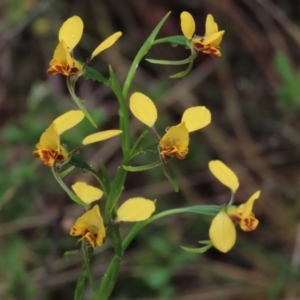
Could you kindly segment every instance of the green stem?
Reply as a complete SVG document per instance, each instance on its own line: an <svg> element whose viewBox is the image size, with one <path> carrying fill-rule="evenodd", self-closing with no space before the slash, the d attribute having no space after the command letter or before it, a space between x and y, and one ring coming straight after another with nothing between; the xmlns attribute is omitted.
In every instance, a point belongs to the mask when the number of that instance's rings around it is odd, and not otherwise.
<svg viewBox="0 0 300 300"><path fill-rule="evenodd" d="M220 208L220 206L207 205L199 205L197 206L193 206L185 208L180 208L168 210L157 214L153 216L147 220L142 222L138 222L132 229L123 241L122 245L122 249L123 253L131 242L139 232L142 229L147 225L157 220L174 214L185 213L194 213L206 215L215 215L219 212Z"/></svg>
<svg viewBox="0 0 300 300"><path fill-rule="evenodd" d="M111 67L109 68L110 74L110 85L118 100L120 105L119 116L120 129L122 130L121 141L123 156L122 165L129 165L131 153L130 140L130 130L128 106L126 102L127 95L138 65L141 60L151 47L154 40L159 30L168 16L169 12L156 27L144 44L138 53L132 64L124 84L123 91ZM115 225L107 234L109 239L114 249L114 256L104 276L99 289L95 297L95 300L106 300L110 296L118 276L120 265L122 252L122 242L119 230L119 225ZM116 204L120 197L124 187L127 171L120 166L119 166L115 177L112 183L109 195L106 202L104 219L107 226L111 224L116 214Z"/></svg>
<svg viewBox="0 0 300 300"><path fill-rule="evenodd" d="M74 295L74 300L82 300L83 298L84 293L85 289L85 282L87 277L88 277L90 284L90 288L93 292L94 288L93 279L90 266L90 261L93 254L93 249L89 246L88 242L84 240L83 242L82 240L82 251L84 260L81 269L80 275L77 282Z"/></svg>
<svg viewBox="0 0 300 300"><path fill-rule="evenodd" d="M89 280L90 288L93 292L94 290L94 280L92 275L91 266L91 259L94 251L89 244L87 240L83 240L82 243L82 249L83 253L84 263L86 269L86 273Z"/></svg>
<svg viewBox="0 0 300 300"><path fill-rule="evenodd" d="M97 128L97 126L95 122L87 110L83 105L80 98L77 97L75 93L74 88L76 80L71 78L73 77L72 76L68 76L67 79L67 86L70 94L73 100L81 110L84 114L86 117L95 128Z"/></svg>
<svg viewBox="0 0 300 300"><path fill-rule="evenodd" d="M235 193L232 191L231 193L231 197L229 202L228 205L229 206L231 206L233 204L234 200Z"/></svg>
<svg viewBox="0 0 300 300"><path fill-rule="evenodd" d="M122 252L121 236L120 235L119 225L115 225L108 233L108 236L113 246L115 251L113 259L112 259L108 268L102 279L100 287L96 294L94 298L94 300L107 300L110 295L115 285L119 272L121 260Z"/></svg>
<svg viewBox="0 0 300 300"><path fill-rule="evenodd" d="M111 67L109 68L110 74L110 83L111 87L117 98L120 106L119 113L119 119L120 127L122 131L121 140L121 144L123 155L122 165L128 165L130 158L131 151L130 148L130 129L129 114L127 104L120 85ZM117 173L112 183L109 195L107 201L105 209L105 222L107 225L111 223L112 219L112 212L123 190L124 185L127 173L127 171L121 167L118 167Z"/></svg>
<svg viewBox="0 0 300 300"><path fill-rule="evenodd" d="M139 64L143 58L148 52L150 49L155 43L155 37L170 14L170 11L160 22L156 27L148 38L138 52L131 66L127 76L124 83L123 90L123 95L126 100L128 93L128 92L133 79L136 71Z"/></svg>
<svg viewBox="0 0 300 300"><path fill-rule="evenodd" d="M153 42L153 45L155 45L163 43L168 43L178 46L176 45L181 45L185 46L187 44L187 40L184 36L180 35L178 36L171 36L163 38L158 39Z"/></svg>

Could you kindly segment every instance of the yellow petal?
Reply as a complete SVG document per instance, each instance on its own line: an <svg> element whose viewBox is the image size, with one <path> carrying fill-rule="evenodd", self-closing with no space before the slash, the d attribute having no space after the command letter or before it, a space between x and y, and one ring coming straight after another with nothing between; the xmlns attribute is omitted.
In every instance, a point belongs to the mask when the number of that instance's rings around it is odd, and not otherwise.
<svg viewBox="0 0 300 300"><path fill-rule="evenodd" d="M189 132L194 132L192 131L198 130L210 124L211 120L211 114L209 110L206 107L202 106L196 106L198 107L193 107L186 109L182 117L181 121L184 122L186 127Z"/></svg>
<svg viewBox="0 0 300 300"><path fill-rule="evenodd" d="M182 12L180 16L181 22L181 29L183 33L184 36L189 40L191 40L195 32L195 22L191 14L185 11L183 12Z"/></svg>
<svg viewBox="0 0 300 300"><path fill-rule="evenodd" d="M84 202L88 204L92 203L94 201L98 200L103 196L103 192L99 189L90 185L89 185L84 182L77 182L71 186L76 195Z"/></svg>
<svg viewBox="0 0 300 300"><path fill-rule="evenodd" d="M66 65L73 61L71 55L67 49L64 41L60 41L55 50L53 56L53 60L50 61L50 66L54 65L55 64L59 64Z"/></svg>
<svg viewBox="0 0 300 300"><path fill-rule="evenodd" d="M122 133L122 130L106 130L108 131L97 132L99 133L92 134L84 138L84 139L82 142L83 145L85 145L101 141L111 138L118 135Z"/></svg>
<svg viewBox="0 0 300 300"><path fill-rule="evenodd" d="M91 55L91 59L93 58L100 53L110 47L121 37L122 33L123 32L116 32L105 40L95 49Z"/></svg>
<svg viewBox="0 0 300 300"><path fill-rule="evenodd" d="M205 30L205 36L207 37L217 32L218 31L218 27L217 23L214 22L214 19L212 15L210 14L208 14L206 19Z"/></svg>
<svg viewBox="0 0 300 300"><path fill-rule="evenodd" d="M68 130L71 128L72 128L82 121L84 117L84 113L80 110L72 110L60 116L53 121L55 124L57 128L59 135Z"/></svg>
<svg viewBox="0 0 300 300"><path fill-rule="evenodd" d="M52 123L41 136L39 143L36 146L37 149L41 150L45 149L51 151L58 151L60 147L60 143L59 136L56 126L54 123Z"/></svg>
<svg viewBox="0 0 300 300"><path fill-rule="evenodd" d="M160 143L160 147L162 150L161 154L171 156L175 155L176 156L180 159L184 159L187 153L188 153L189 139L189 133L186 127L184 122L176 126L172 126L162 138L161 137Z"/></svg>
<svg viewBox="0 0 300 300"><path fill-rule="evenodd" d="M129 199L123 203L117 211L117 221L134 222L142 221L148 219L152 214L155 210L155 205L154 201L139 197L135 197L137 198L133 198Z"/></svg>
<svg viewBox="0 0 300 300"><path fill-rule="evenodd" d="M203 41L200 43L205 46L211 44L213 46L218 47L221 42L223 36L225 32L225 30L214 33L214 34L207 37L204 37Z"/></svg>
<svg viewBox="0 0 300 300"><path fill-rule="evenodd" d="M243 218L247 218L251 215L253 208L254 202L258 199L260 195L260 191L257 191L249 198L247 202L241 205L237 208L237 213Z"/></svg>
<svg viewBox="0 0 300 300"><path fill-rule="evenodd" d="M221 161L220 160L216 160L214 161L210 161L209 164L209 168L213 175L223 184L228 187L234 192L236 191L239 186L238 178L237 177L234 172Z"/></svg>
<svg viewBox="0 0 300 300"><path fill-rule="evenodd" d="M63 40L66 44L67 47L70 52L73 50L80 40L82 36L83 30L83 23L80 17L76 16L73 16L65 21L61 27L59 31L59 41Z"/></svg>
<svg viewBox="0 0 300 300"><path fill-rule="evenodd" d="M212 243L215 248L224 253L228 252L233 246L236 240L236 230L234 225L231 219L230 218L223 209L214 217L209 230L209 236Z"/></svg>
<svg viewBox="0 0 300 300"><path fill-rule="evenodd" d="M155 123L157 119L157 112L156 107L152 100L150 98L143 94L138 92L134 92L130 98L130 104L129 102L130 109L134 116L140 121L146 125L150 127L152 127Z"/></svg>

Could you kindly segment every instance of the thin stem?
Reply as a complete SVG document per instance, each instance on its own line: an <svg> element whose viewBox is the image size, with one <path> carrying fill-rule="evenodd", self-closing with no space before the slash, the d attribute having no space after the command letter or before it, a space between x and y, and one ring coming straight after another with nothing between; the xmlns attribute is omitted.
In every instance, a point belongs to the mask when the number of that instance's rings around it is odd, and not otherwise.
<svg viewBox="0 0 300 300"><path fill-rule="evenodd" d="M120 232L118 223L108 232L108 234L109 238L114 248L115 252L114 256L109 265L102 279L101 284L99 289L95 295L94 300L104 300L108 299L115 285L118 275L120 267L122 252L122 248Z"/></svg>
<svg viewBox="0 0 300 300"><path fill-rule="evenodd" d="M164 23L170 14L170 11L160 22L156 27L148 38L138 52L135 58L134 59L127 76L124 83L123 90L123 95L126 100L128 93L128 92L133 79L138 66L140 62L150 49L155 43L155 38Z"/></svg>
<svg viewBox="0 0 300 300"><path fill-rule="evenodd" d="M171 215L183 213L194 213L206 215L215 215L219 212L220 208L219 206L207 205L198 205L200 206L195 206L184 208L180 208L168 210L157 214L153 216L147 220L136 224L125 238L123 241L122 245L122 249L123 253L131 242L139 232L142 229L147 225L157 220Z"/></svg>
<svg viewBox="0 0 300 300"><path fill-rule="evenodd" d="M70 94L73 100L84 114L93 126L97 128L97 126L95 122L87 110L83 105L80 98L78 98L74 91L75 83L77 79L78 78L72 78L72 76L68 76L67 79L67 86Z"/></svg>
<svg viewBox="0 0 300 300"><path fill-rule="evenodd" d="M181 45L185 46L187 42L187 40L184 36L180 35L178 36L172 36L158 39L153 42L153 45L155 45L163 43L169 43L175 45L173 46Z"/></svg>

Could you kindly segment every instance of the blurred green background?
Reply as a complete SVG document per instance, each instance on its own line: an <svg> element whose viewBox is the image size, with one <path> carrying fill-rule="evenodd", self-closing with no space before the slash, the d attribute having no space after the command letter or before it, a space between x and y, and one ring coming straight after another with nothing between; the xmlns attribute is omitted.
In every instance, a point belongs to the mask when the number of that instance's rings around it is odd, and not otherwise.
<svg viewBox="0 0 300 300"><path fill-rule="evenodd" d="M221 46L222 57L218 59L199 53L191 73L183 79L168 79L171 75L184 69L179 66L157 66L144 61L140 64L131 92L142 91L156 102L159 109L158 129L162 134L167 126L177 124L185 108L194 105L205 105L212 111L213 121L207 128L191 134L190 152L184 161L172 160L169 165L181 188L179 193L175 194L159 168L139 174L129 174L121 201L134 195L157 200L157 211L196 204L225 204L230 197L229 192L208 171L208 160L221 159L235 171L241 182L236 197L237 203L242 203L259 188L262 192L254 210L260 222L257 230L249 233L238 231L238 242L229 253L223 254L213 249L202 255L186 253L179 246L198 247L198 241L207 239L211 218L191 214L168 217L145 228L133 242L124 256L118 282L111 299L175 299L187 300L232 299L300 299L300 203L299 198L300 128L300 1L243 0L239 1L196 0L127 0L119 1L1 0L0 5L0 157L0 300L28 299L41 300L72 299L82 260L81 254L70 257L69 263L62 258L63 252L79 248L75 238L69 236L69 229L82 210L67 197L54 180L49 169L31 155L41 134L58 115L76 107L68 95L64 76L47 76L46 71L58 41L58 30L65 19L76 14L83 19L85 26L83 38L75 50L76 59L84 60L99 43L114 32L121 30L124 36L113 46L92 61L91 66L107 76L108 64L113 67L119 79L123 82L133 58L148 35L168 11L173 11L158 36L177 35L181 33L179 17L183 9L191 12L195 18L199 35L203 34L206 15L212 13L220 29L226 30ZM80 78L77 87L77 92L102 129L118 128L117 102L107 86ZM98 170L100 160L104 161L112 177L120 162L119 139L115 139L88 147L79 154ZM164 44L155 47L148 53L148 58L178 60L189 57L189 50ZM94 257L93 273L100 280L113 254L107 242L103 247L98 248ZM88 134L96 131L85 121L62 137L63 142L72 149ZM80 179L96 186L95 179L77 169L65 179L68 186ZM151 163L157 159L157 155L148 153L136 160L137 164ZM133 118L132 126L133 138L145 128ZM126 235L132 225L122 226L122 235ZM154 138L149 133L145 144L155 143Z"/></svg>

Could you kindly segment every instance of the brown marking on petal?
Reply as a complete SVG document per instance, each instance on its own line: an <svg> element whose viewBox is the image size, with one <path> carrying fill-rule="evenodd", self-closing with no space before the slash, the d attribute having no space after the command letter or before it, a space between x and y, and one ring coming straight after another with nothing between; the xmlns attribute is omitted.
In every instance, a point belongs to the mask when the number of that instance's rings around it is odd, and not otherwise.
<svg viewBox="0 0 300 300"><path fill-rule="evenodd" d="M232 221L239 223L240 223L241 219L241 218L236 215L230 214L228 214L228 215Z"/></svg>
<svg viewBox="0 0 300 300"><path fill-rule="evenodd" d="M160 154L164 156L166 156L173 157L175 152L177 152L177 150L176 146L171 146L169 147L164 147L161 152Z"/></svg>
<svg viewBox="0 0 300 300"><path fill-rule="evenodd" d="M79 71L80 70L76 67L72 67L70 71L70 74L75 75L73 74L77 74Z"/></svg>
<svg viewBox="0 0 300 300"><path fill-rule="evenodd" d="M193 43L194 48L199 51L203 51L201 50L205 47L201 44L199 43Z"/></svg>
<svg viewBox="0 0 300 300"><path fill-rule="evenodd" d="M187 154L187 152L180 152L182 153L176 152L175 155L178 159L182 160L185 159L185 158Z"/></svg>
<svg viewBox="0 0 300 300"><path fill-rule="evenodd" d="M244 226L241 228L245 231L251 231L255 229L256 228L255 219L250 217L251 218L246 218L242 220L242 222Z"/></svg>
<svg viewBox="0 0 300 300"><path fill-rule="evenodd" d="M58 72L62 74L64 74L64 67L61 65L57 65L53 66L56 70Z"/></svg>
<svg viewBox="0 0 300 300"><path fill-rule="evenodd" d="M70 231L70 235L76 235L77 233L77 229L74 227L72 227Z"/></svg>
<svg viewBox="0 0 300 300"><path fill-rule="evenodd" d="M43 150L41 150L39 156L41 160L42 160L44 164L48 166L52 166L54 161L55 161L58 155L58 152L54 150L48 151L50 150L45 149Z"/></svg>
<svg viewBox="0 0 300 300"><path fill-rule="evenodd" d="M38 151L34 151L33 154L34 157L39 158L40 158L39 152Z"/></svg>
<svg viewBox="0 0 300 300"><path fill-rule="evenodd" d="M47 70L47 74L50 75L54 75L58 73L54 68L50 68Z"/></svg>
<svg viewBox="0 0 300 300"><path fill-rule="evenodd" d="M178 151L176 146L172 146L170 147L166 147L162 150L160 154L163 156L172 157L176 156L177 158L181 160L185 159L186 156L188 152L188 150L187 148L185 152L180 152Z"/></svg>
<svg viewBox="0 0 300 300"><path fill-rule="evenodd" d="M206 54L208 54L215 57L220 57L221 55L220 51L220 47L214 46L210 45L212 44L204 45L198 42L194 43L193 42L193 47L198 51L200 51ZM203 41L201 40L200 40L201 42Z"/></svg>

